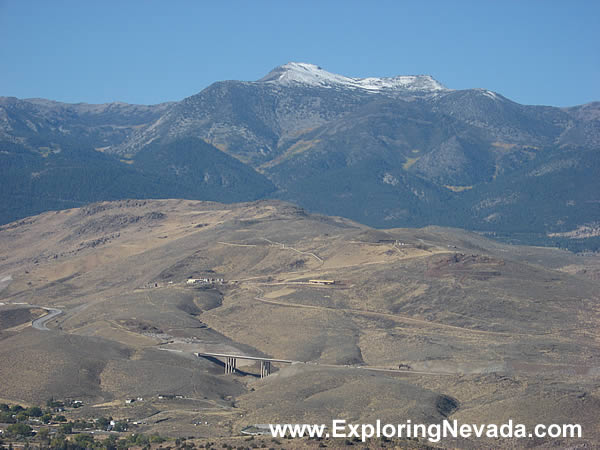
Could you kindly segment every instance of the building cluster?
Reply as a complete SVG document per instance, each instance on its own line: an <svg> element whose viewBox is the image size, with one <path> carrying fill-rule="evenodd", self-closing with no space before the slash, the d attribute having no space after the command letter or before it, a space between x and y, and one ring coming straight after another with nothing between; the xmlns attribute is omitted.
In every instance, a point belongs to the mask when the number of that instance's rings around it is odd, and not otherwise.
<svg viewBox="0 0 600 450"><path fill-rule="evenodd" d="M335 280L316 279L312 279L308 281L309 284L324 285L333 285L336 283Z"/></svg>
<svg viewBox="0 0 600 450"><path fill-rule="evenodd" d="M164 399L169 400L178 399L182 399L186 398L182 395L178 394L159 394L157 397L157 398L162 400Z"/></svg>
<svg viewBox="0 0 600 450"><path fill-rule="evenodd" d="M189 278L186 283L187 285L206 284L224 284L225 282L223 278Z"/></svg>

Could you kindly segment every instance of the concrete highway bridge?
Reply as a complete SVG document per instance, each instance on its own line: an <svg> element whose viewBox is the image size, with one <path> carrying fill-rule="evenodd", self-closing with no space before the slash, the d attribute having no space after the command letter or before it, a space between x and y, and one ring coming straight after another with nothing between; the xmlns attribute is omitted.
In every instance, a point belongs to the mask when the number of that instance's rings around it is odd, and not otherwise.
<svg viewBox="0 0 600 450"><path fill-rule="evenodd" d="M203 352L197 352L195 356L202 357L220 358L224 359L225 371L226 374L233 373L236 371L237 359L256 361L260 361L260 377L263 378L271 374L271 363L293 364L299 361L278 359L234 354Z"/></svg>

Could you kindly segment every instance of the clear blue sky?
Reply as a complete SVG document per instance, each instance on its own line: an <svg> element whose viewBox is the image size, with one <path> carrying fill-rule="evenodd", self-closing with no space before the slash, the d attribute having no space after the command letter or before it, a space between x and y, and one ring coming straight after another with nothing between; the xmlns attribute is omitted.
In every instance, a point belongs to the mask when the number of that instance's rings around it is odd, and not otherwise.
<svg viewBox="0 0 600 450"><path fill-rule="evenodd" d="M88 0L66 1L0 0L0 96L41 97L63 101L97 103L117 100L145 104L181 99L198 92L215 81L229 79L256 80L278 65L291 61L313 62L330 71L350 76L390 76L404 74L430 74L448 87L456 89L483 87L496 91L520 103L565 106L600 100L600 2L596 1L409 1L261 1L133 1Z"/></svg>

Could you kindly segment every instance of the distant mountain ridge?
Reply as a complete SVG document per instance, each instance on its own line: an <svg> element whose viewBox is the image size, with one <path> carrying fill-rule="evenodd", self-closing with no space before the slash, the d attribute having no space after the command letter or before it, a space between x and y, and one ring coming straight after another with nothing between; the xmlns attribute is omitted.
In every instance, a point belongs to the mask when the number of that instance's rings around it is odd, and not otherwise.
<svg viewBox="0 0 600 450"><path fill-rule="evenodd" d="M521 105L487 89L450 90L428 75L356 78L331 73L313 64L290 63L277 67L257 81L221 81L182 101L149 106L114 103L104 105L66 104L40 99L0 98L0 159L3 174L2 197L6 200L0 214L2 223L58 206L55 200L38 201L39 196L60 200L61 207L105 199L176 196L229 202L274 197L297 203L307 209L344 216L378 227L438 225L461 227L527 243L556 244L578 249L598 247L598 237L570 239L557 237L582 227L600 223L600 102L567 108ZM68 183L69 176L79 180L75 188Z"/></svg>
<svg viewBox="0 0 600 450"><path fill-rule="evenodd" d="M313 64L291 62L278 67L262 78L258 82L286 85L301 84L310 86L339 88L362 89L372 92L379 92L385 90L403 90L433 92L448 90L440 83L428 75L386 77L382 78L373 77L365 78L353 78L328 72Z"/></svg>

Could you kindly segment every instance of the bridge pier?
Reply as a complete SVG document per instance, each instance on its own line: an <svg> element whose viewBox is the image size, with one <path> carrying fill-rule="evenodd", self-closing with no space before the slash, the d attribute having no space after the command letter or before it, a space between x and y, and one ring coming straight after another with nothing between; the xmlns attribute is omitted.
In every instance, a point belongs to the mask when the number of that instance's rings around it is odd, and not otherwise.
<svg viewBox="0 0 600 450"><path fill-rule="evenodd" d="M271 371L271 362L269 361L261 360L261 371L260 376L261 378L265 378L266 376L270 375Z"/></svg>
<svg viewBox="0 0 600 450"><path fill-rule="evenodd" d="M226 357L225 366L225 374L234 373L236 369L236 365L237 361L236 358L232 357Z"/></svg>
<svg viewBox="0 0 600 450"><path fill-rule="evenodd" d="M214 358L224 359L224 368L225 374L235 373L236 371L237 359L256 361L260 361L260 377L264 378L268 376L272 373L272 363L292 364L297 361L270 358L259 356L255 356L234 354L203 352L197 352L195 356L202 357L206 357L212 359L214 362Z"/></svg>

